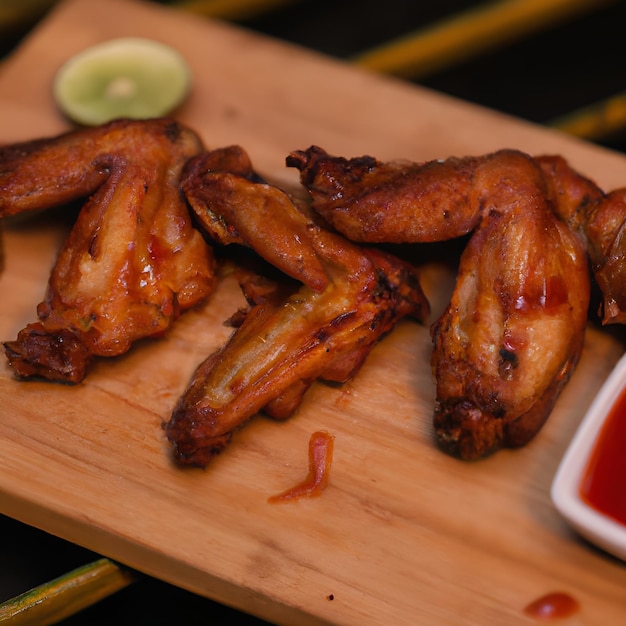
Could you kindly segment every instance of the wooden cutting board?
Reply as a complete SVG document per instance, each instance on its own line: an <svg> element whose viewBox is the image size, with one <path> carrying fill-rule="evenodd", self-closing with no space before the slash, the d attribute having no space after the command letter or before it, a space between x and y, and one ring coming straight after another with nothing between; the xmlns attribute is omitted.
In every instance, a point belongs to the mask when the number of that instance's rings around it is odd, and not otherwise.
<svg viewBox="0 0 626 626"><path fill-rule="evenodd" d="M578 600L581 609L564 624L617 624L626 616L626 566L589 546L568 529L549 501L549 487L558 464L589 403L624 348L607 333L590 327L581 364L539 437L524 449L499 453L483 461L467 464L445 456L433 445L431 427L434 392L428 327L404 321L376 348L354 381L338 388L315 384L297 415L283 424L259 417L236 435L229 449L205 470L175 468L161 428L196 364L225 341L230 331L221 324L242 301L235 284L225 281L207 305L184 315L164 340L143 342L122 358L99 362L83 384L73 387L13 380L3 358L0 367L0 512L64 538L174 584L279 624L532 624L522 608L545 593L564 590ZM0 69L0 143L54 134L69 127L51 102L51 81L56 70L71 54L105 39L128 35L153 37L177 48L188 59L194 75L193 93L177 116L197 130L210 147L243 144L261 173L285 184L297 184L296 172L283 167L287 153L316 144L338 155L422 160L515 147L532 153L557 152L608 189L626 183L626 158L520 121L390 79L377 77L312 53L241 30L147 4L123 0L72 0L60 4ZM0 339L10 339L33 318L64 230L50 216L10 224L4 233L5 267L0 279ZM298 482L306 474L308 437L319 428L335 434L335 455L329 487L320 498L283 505L268 505L268 497ZM445 303L452 276L435 264L424 268L424 284L437 313Z"/></svg>

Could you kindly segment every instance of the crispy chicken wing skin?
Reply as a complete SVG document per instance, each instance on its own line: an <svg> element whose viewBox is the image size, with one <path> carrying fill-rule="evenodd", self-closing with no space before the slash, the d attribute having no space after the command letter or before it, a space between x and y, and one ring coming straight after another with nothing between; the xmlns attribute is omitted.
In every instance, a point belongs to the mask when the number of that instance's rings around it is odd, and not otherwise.
<svg viewBox="0 0 626 626"><path fill-rule="evenodd" d="M394 242L399 243L432 242L451 239L469 233L478 223L480 215L473 193L472 181L480 158L452 159L421 164L404 161L382 163L368 156L349 159L331 156L316 145L306 150L293 152L285 159L288 166L297 168L300 172L302 184L306 187L312 199L314 209L335 228L353 241L374 243ZM415 212L415 207L419 207L419 217Z"/></svg>
<svg viewBox="0 0 626 626"><path fill-rule="evenodd" d="M162 334L181 311L198 303L210 293L216 282L213 252L194 226L179 185L183 165L204 148L195 133L170 119L143 121L117 121L100 127L74 131L57 137L12 146L0 150L0 216L46 208L88 196L52 270L45 299L36 309L39 320L22 329L16 340L4 343L11 367L19 377L41 376L53 380L75 383L83 380L93 356L112 356L124 353L136 339Z"/></svg>
<svg viewBox="0 0 626 626"><path fill-rule="evenodd" d="M432 362L437 388L434 426L437 440L446 450L465 459L477 459L501 447L518 446L530 440L542 426L580 357L586 325L590 286L584 242L555 214L544 172L534 160L522 153L509 150L483 156L404 166L405 180L396 164L388 166L363 157L350 161L330 157L316 148L292 154L287 161L300 169L302 181L309 189L315 209L342 232L362 240L398 242L432 241L473 231L461 259L456 285L448 308L432 328L434 346ZM388 177L405 181L403 185L386 188ZM410 179L433 194L416 194Z"/></svg>
<svg viewBox="0 0 626 626"><path fill-rule="evenodd" d="M586 224L588 217L595 207L606 195L594 182L575 171L563 157L558 155L542 155L534 158L543 171L546 182L548 195L553 209L560 219L568 225L571 230L580 236L587 246L586 233Z"/></svg>
<svg viewBox="0 0 626 626"><path fill-rule="evenodd" d="M541 428L578 361L582 350L589 302L590 283L584 246L568 227L553 214L542 192L542 180L532 162L519 157L493 167L492 177L508 180L493 197L493 206L472 236L462 256L456 286L448 309L432 328L434 344L432 363L437 387L437 399L434 421L436 436L443 447L465 459L479 458L501 447L515 447L527 443Z"/></svg>
<svg viewBox="0 0 626 626"><path fill-rule="evenodd" d="M619 189L609 193L595 205L594 209L586 216L585 227L589 254L595 278L603 294L602 319L604 324L626 324L626 189Z"/></svg>
<svg viewBox="0 0 626 626"><path fill-rule="evenodd" d="M327 271L316 249L311 245L309 231L315 228L310 219L295 210L291 198L280 189L264 183L253 170L248 154L240 146L232 146L205 153L189 161L185 169L183 184L184 192L207 234L214 240L224 245L237 243L251 247L262 257L284 273L316 290L323 290L329 282ZM240 216L245 211L253 214L248 221Z"/></svg>
<svg viewBox="0 0 626 626"><path fill-rule="evenodd" d="M318 378L342 382L353 375L376 343L401 317L410 315L423 320L429 310L414 267L378 250L359 248L342 237L321 228L302 214L282 191L259 181L248 167L222 172L219 167L235 155L247 159L238 147L233 147L200 157L189 165L183 188L199 219L220 243L242 243L251 247L267 260L278 263L285 273L302 282L300 286L286 298L278 291L251 307L242 324L223 348L200 365L165 427L179 463L203 466L229 442L234 431L261 410L277 418L285 418L295 410L309 386Z"/></svg>
<svg viewBox="0 0 626 626"><path fill-rule="evenodd" d="M600 313L604 324L618 323L622 324L626 323L626 189L618 189L607 194L603 193L594 182L574 171L562 156L542 156L537 159L547 177L556 209L559 215L584 242L587 248L594 276L603 295L603 301Z"/></svg>

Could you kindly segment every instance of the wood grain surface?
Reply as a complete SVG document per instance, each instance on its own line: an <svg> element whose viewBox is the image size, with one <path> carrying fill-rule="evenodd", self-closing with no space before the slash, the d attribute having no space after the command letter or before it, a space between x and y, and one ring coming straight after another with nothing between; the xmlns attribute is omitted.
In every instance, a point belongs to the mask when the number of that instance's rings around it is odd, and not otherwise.
<svg viewBox="0 0 626 626"><path fill-rule="evenodd" d="M259 416L236 435L230 447L205 470L175 468L161 427L197 363L225 341L230 332L222 323L243 301L236 285L226 280L207 304L182 316L164 340L142 342L124 357L99 361L84 383L75 387L14 380L3 358L0 364L0 512L120 561L156 577L279 624L531 624L523 607L546 593L562 590L577 599L581 609L563 624L618 624L626 615L626 566L578 539L550 505L549 487L559 462L590 401L622 352L622 344L604 331L589 327L582 361L543 431L529 446L468 464L443 455L433 444L431 426L434 393L428 327L404 321L378 345L356 378L345 386L314 385L295 417L281 424ZM316 144L338 155L421 160L482 153L507 146L536 153L557 152L608 189L626 184L626 158L597 147L391 79L375 76L313 53L221 24L129 0L70 0L59 5L0 69L0 143L55 134L69 127L50 99L54 73L69 56L92 44L118 36L149 36L176 47L188 60L194 76L193 93L176 116L196 129L210 147L242 144L261 173L288 186L297 184L297 173L283 166L287 153ZM4 270L0 277L0 338L7 341L34 317L57 249L66 231L57 213L7 223L4 234ZM329 485L321 498L271 506L266 499L299 481L306 473L308 436L321 428L335 435L335 455ZM435 262L423 268L424 285L436 314L445 304L453 276Z"/></svg>

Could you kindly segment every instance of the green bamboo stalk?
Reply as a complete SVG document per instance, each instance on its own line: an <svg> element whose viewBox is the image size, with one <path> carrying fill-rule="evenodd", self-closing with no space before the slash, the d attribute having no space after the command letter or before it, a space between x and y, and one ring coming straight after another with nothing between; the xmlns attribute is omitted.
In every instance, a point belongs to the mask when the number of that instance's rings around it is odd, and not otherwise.
<svg viewBox="0 0 626 626"><path fill-rule="evenodd" d="M484 2L477 6L361 53L351 60L356 64L377 72L408 78L417 79L445 68L483 52L531 35L541 29L587 11L598 8L616 0L501 0L493 2Z"/></svg>
<svg viewBox="0 0 626 626"><path fill-rule="evenodd" d="M59 577L0 604L0 624L11 624L11 626L46 626L54 624L88 607L126 587L136 580L135 573L105 558L101 558L71 571Z"/></svg>

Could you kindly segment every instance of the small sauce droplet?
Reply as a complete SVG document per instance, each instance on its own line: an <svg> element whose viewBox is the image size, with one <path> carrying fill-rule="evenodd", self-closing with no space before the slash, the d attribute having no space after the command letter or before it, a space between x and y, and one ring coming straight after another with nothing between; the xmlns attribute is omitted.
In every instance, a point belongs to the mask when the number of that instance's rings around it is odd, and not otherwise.
<svg viewBox="0 0 626 626"><path fill-rule="evenodd" d="M282 493L268 498L269 503L279 503L306 497L314 497L320 495L327 485L331 466L335 438L325 431L317 431L311 435L309 443L309 469L308 474L302 482Z"/></svg>
<svg viewBox="0 0 626 626"><path fill-rule="evenodd" d="M578 611L579 607L578 601L568 594L563 592L553 592L545 595L532 602L524 608L524 612L531 617L539 619L557 619L569 617Z"/></svg>
<svg viewBox="0 0 626 626"><path fill-rule="evenodd" d="M584 472L580 487L580 495L590 506L619 522L626 525L626 387L620 394L617 400L609 412L603 425L587 466Z"/></svg>

